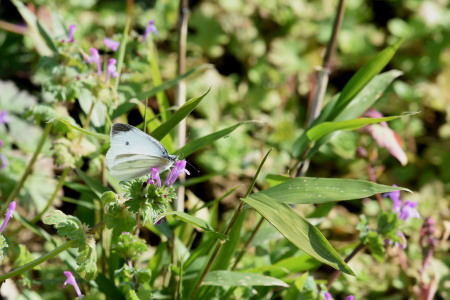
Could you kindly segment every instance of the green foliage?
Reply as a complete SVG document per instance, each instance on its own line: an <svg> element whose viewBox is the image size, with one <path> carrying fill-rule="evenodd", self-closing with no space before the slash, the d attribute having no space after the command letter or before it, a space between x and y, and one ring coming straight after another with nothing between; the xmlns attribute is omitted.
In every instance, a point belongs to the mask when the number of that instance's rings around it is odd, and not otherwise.
<svg viewBox="0 0 450 300"><path fill-rule="evenodd" d="M138 259L144 252L148 250L145 240L142 240L129 232L127 233L122 233L117 240L117 242L112 246L112 250L114 250L117 254L125 259L129 259L134 261Z"/></svg>
<svg viewBox="0 0 450 300"><path fill-rule="evenodd" d="M278 286L287 287L288 285L284 282L278 279L271 277L258 274L250 273L235 272L225 271L213 271L208 274L203 283L203 285L224 286Z"/></svg>
<svg viewBox="0 0 450 300"><path fill-rule="evenodd" d="M4 251L8 246L8 245L5 238L1 233L0 236L0 260L3 260L4 255Z"/></svg>

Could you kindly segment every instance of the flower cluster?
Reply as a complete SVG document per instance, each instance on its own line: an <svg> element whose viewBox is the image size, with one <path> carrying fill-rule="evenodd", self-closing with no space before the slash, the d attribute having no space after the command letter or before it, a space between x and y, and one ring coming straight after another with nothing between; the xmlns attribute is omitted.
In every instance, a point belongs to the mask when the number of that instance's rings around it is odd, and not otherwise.
<svg viewBox="0 0 450 300"><path fill-rule="evenodd" d="M155 25L154 26L155 21L154 20L150 20L147 25L144 32L142 39L142 42L145 42L150 34L158 35L159 33Z"/></svg>
<svg viewBox="0 0 450 300"><path fill-rule="evenodd" d="M385 196L389 197L393 202L393 211L398 215L399 219L405 221L411 218L421 218L421 216L417 209L418 202L408 201L404 201L400 199L400 190L396 191L390 192L385 194Z"/></svg>
<svg viewBox="0 0 450 300"><path fill-rule="evenodd" d="M189 171L185 168L186 166L186 160L181 160L183 161L179 161L175 162L174 166L170 173L166 178L164 182L164 186L171 187L179 176L184 173L190 175ZM147 182L148 184L157 185L158 187L162 187L161 180L159 174L159 170L156 168L152 168L152 172L148 181Z"/></svg>

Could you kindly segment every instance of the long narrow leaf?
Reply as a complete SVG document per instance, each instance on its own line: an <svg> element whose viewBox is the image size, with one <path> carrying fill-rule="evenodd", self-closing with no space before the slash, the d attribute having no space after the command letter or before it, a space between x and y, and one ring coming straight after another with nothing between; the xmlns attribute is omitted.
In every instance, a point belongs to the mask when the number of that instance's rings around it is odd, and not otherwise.
<svg viewBox="0 0 450 300"><path fill-rule="evenodd" d="M267 189L251 195L250 197L254 198L261 194L271 198L275 201L292 204L314 204L365 198L381 193L385 193L400 190L411 192L410 190L402 187L396 187L379 184L373 182L360 180L346 179L303 177L292 178L283 176L273 176L272 174L271 179L281 182L285 177L286 181Z"/></svg>
<svg viewBox="0 0 450 300"><path fill-rule="evenodd" d="M56 118L52 120L49 121L53 121L56 120L61 122L68 126L71 129L73 129L88 135L90 135L103 140L108 141L109 141L109 136L105 134L102 134L95 132L90 131L82 128L69 122L68 120L61 118Z"/></svg>
<svg viewBox="0 0 450 300"><path fill-rule="evenodd" d="M184 157L186 157L200 149L214 142L223 137L228 135L232 132L237 128L243 124L244 123L239 123L219 131L213 133L202 137L192 141L187 144L176 152L176 154L180 154Z"/></svg>
<svg viewBox="0 0 450 300"><path fill-rule="evenodd" d="M199 97L193 98L188 101L175 112L167 121L162 124L151 133L152 136L157 139L160 140L166 136L172 129L176 127L178 123L188 116L197 106L209 92L209 89L206 93Z"/></svg>
<svg viewBox="0 0 450 300"><path fill-rule="evenodd" d="M351 120L326 122L320 124L308 130L306 134L310 141L316 141L325 136L333 132L340 130L355 130L367 125L372 124L390 121L405 116L413 114L414 113L407 113L402 115L385 117L379 118L360 118Z"/></svg>
<svg viewBox="0 0 450 300"><path fill-rule="evenodd" d="M296 213L289 205L280 202L261 193L259 193L243 199L242 200L255 209L281 233L290 241L300 249L319 261L328 265L347 274L354 275L353 272L316 227L311 224L305 219Z"/></svg>
<svg viewBox="0 0 450 300"><path fill-rule="evenodd" d="M204 285L221 286L277 286L288 287L288 285L283 281L276 278L254 273L247 273L227 271L211 271L206 277L202 284Z"/></svg>

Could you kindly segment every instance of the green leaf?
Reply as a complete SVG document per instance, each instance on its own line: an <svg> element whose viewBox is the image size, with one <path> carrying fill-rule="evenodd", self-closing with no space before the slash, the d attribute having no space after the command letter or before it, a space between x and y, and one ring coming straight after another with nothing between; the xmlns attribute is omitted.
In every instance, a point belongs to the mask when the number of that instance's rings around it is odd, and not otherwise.
<svg viewBox="0 0 450 300"><path fill-rule="evenodd" d="M160 85L153 88L147 91L141 93L135 98L142 100L149 98L155 95L160 92L164 91L178 83L179 81L184 79L188 77L194 73L198 71L204 70L210 67L210 65L201 65L201 66L194 68L183 74L171 80L165 82ZM114 111L112 115L111 119L115 119L119 116L128 112L136 105L127 101L122 104L116 109Z"/></svg>
<svg viewBox="0 0 450 300"><path fill-rule="evenodd" d="M111 203L107 208L104 217L104 221L108 229L113 229L112 236L113 240L118 239L123 232L133 232L136 225L136 219L133 213L130 212L126 206L122 206L118 203Z"/></svg>
<svg viewBox="0 0 450 300"><path fill-rule="evenodd" d="M339 121L325 122L315 126L308 130L306 134L310 141L316 141L325 136L333 132L340 130L355 130L367 125L372 124L390 121L405 116L410 115L415 113L406 113L401 115L378 118L361 118L343 121Z"/></svg>
<svg viewBox="0 0 450 300"><path fill-rule="evenodd" d="M214 229L208 222L204 220L180 211L171 211L173 212L168 212L161 215L160 218L171 215L176 216L176 218L185 222L193 225L204 230L206 232L211 233L218 237L218 238L222 240L226 240L227 238L225 235L214 230Z"/></svg>
<svg viewBox="0 0 450 300"><path fill-rule="evenodd" d="M0 234L0 260L3 260L3 253L4 255L3 251L5 247L6 248L8 247L8 243L7 245L6 240L2 234Z"/></svg>
<svg viewBox="0 0 450 300"><path fill-rule="evenodd" d="M84 227L82 223L79 219L74 216L64 214L61 210L52 210L43 217L43 223L49 225L53 225L59 234L68 238L72 240L76 240L78 246L85 244L85 240Z"/></svg>
<svg viewBox="0 0 450 300"><path fill-rule="evenodd" d="M305 254L301 254L293 257L289 257L285 259L281 260L277 262L272 265L259 267L243 270L243 272L258 273L269 271L272 277L280 278L292 274L307 271L318 267L322 264L314 259L309 255Z"/></svg>
<svg viewBox="0 0 450 300"><path fill-rule="evenodd" d="M91 177L86 174L80 169L76 168L75 170L76 172L85 182L97 196L100 200L103 194L109 190L99 181L95 180Z"/></svg>
<svg viewBox="0 0 450 300"><path fill-rule="evenodd" d="M331 116L330 115L330 120L333 120L364 87L380 72L381 72L388 63L392 58L400 46L404 41L404 39L401 39L394 44L395 45L390 45L382 51L375 57L358 70L356 74L351 78L342 91L339 98L336 103Z"/></svg>
<svg viewBox="0 0 450 300"><path fill-rule="evenodd" d="M201 96L196 98L193 98L188 101L175 112L167 121L162 124L151 133L152 136L157 139L160 140L166 136L175 126L190 114L210 91L210 89Z"/></svg>
<svg viewBox="0 0 450 300"><path fill-rule="evenodd" d="M364 198L369 197L375 194L390 192L400 190L411 192L409 189L384 185L367 181L348 179L322 178L308 177L299 177L295 178L285 177L286 181L270 188L251 195L251 198L259 197L259 195L264 195L273 199L279 202L294 204L310 204L323 203ZM277 176L278 180L283 176Z"/></svg>
<svg viewBox="0 0 450 300"><path fill-rule="evenodd" d="M221 286L276 286L289 287L285 282L275 278L259 274L250 273L246 273L227 271L213 271L208 273L203 282L202 285Z"/></svg>
<svg viewBox="0 0 450 300"><path fill-rule="evenodd" d="M202 137L192 141L187 144L176 152L176 154L180 154L184 157L186 157L200 149L214 142L223 137L228 135L232 132L237 128L243 124L243 122L241 122L227 128Z"/></svg>
<svg viewBox="0 0 450 300"><path fill-rule="evenodd" d="M79 254L76 259L78 265L77 272L80 276L87 280L94 279L97 275L97 260L96 245L94 237L91 235L86 239L86 243L84 245L80 250Z"/></svg>
<svg viewBox="0 0 450 300"><path fill-rule="evenodd" d="M261 193L258 193L242 200L255 209L277 229L282 234L290 241L300 249L319 261L328 265L347 274L354 275L353 271L351 270L318 229L301 216L294 212L292 208L286 204L280 202Z"/></svg>
<svg viewBox="0 0 450 300"><path fill-rule="evenodd" d="M82 128L77 125L73 124L69 121L65 119L61 118L55 118L55 119L48 121L51 122L56 120L61 122L68 126L71 129L73 129L81 132L88 135L107 141L109 141L109 136L104 134L102 134L95 132L90 131Z"/></svg>
<svg viewBox="0 0 450 300"><path fill-rule="evenodd" d="M46 28L42 26L42 24L38 21L40 20L36 20L36 26L39 32L39 33L44 40L47 46L52 50L54 54L58 54L58 50L56 46L53 42L52 38Z"/></svg>

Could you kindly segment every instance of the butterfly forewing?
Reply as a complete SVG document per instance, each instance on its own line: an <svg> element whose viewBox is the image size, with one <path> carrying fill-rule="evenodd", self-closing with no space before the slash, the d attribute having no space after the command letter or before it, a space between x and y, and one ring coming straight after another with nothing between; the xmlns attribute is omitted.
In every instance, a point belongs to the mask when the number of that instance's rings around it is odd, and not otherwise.
<svg viewBox="0 0 450 300"><path fill-rule="evenodd" d="M150 173L152 168L155 167L162 171L170 167L175 159L175 157L169 154L163 145L157 140L138 129L128 124L116 123L111 127L111 146L106 155L107 166L111 174L119 180L130 180Z"/></svg>

